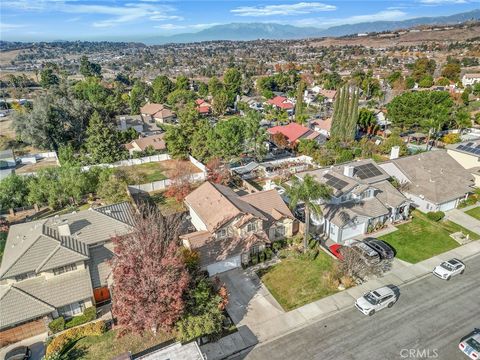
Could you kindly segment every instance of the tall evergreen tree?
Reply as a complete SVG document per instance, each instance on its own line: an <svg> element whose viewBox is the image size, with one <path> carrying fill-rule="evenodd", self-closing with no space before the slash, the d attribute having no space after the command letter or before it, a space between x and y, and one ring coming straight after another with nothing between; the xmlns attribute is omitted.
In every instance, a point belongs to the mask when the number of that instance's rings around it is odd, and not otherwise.
<svg viewBox="0 0 480 360"><path fill-rule="evenodd" d="M125 151L122 147L113 124L108 121L104 121L96 111L90 119L90 121L86 132L87 134L87 139L85 146L89 156L90 161L94 164L103 163L111 163L120 160L125 155Z"/></svg>
<svg viewBox="0 0 480 360"><path fill-rule="evenodd" d="M359 94L358 90L351 90L346 86L339 90L335 102L332 122L331 137L344 142L348 142L354 140L356 134L358 114L358 104Z"/></svg>

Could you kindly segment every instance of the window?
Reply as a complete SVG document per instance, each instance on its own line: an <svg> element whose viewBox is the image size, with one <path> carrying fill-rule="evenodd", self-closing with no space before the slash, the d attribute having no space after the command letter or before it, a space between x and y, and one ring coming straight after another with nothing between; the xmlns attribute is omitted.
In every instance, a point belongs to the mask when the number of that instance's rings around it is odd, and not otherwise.
<svg viewBox="0 0 480 360"><path fill-rule="evenodd" d="M33 272L29 272L21 274L16 276L15 279L17 282L20 281L35 277L36 277L36 273L32 271Z"/></svg>
<svg viewBox="0 0 480 360"><path fill-rule="evenodd" d="M53 269L54 275L59 275L67 272L72 271L77 269L77 265L75 264L71 264L69 265L68 265L60 267Z"/></svg>
<svg viewBox="0 0 480 360"><path fill-rule="evenodd" d="M256 222L252 222L247 224L247 232L252 232L257 230Z"/></svg>
<svg viewBox="0 0 480 360"><path fill-rule="evenodd" d="M220 229L218 233L217 234L219 238L223 238L227 236L227 230L225 229Z"/></svg>
<svg viewBox="0 0 480 360"><path fill-rule="evenodd" d="M85 307L84 302L80 301L81 302L77 302L66 305L59 308L58 309L59 316L67 317L72 317L76 315L80 314L84 311Z"/></svg>

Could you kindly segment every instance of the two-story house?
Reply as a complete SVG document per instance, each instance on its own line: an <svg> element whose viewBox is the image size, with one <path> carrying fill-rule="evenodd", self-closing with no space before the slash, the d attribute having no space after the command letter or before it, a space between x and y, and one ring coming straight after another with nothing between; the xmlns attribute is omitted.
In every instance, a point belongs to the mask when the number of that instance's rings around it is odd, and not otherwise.
<svg viewBox="0 0 480 360"><path fill-rule="evenodd" d="M248 263L252 254L262 251L266 244L292 236L296 230L296 226L293 215L276 190L264 191L243 195L238 194L228 187L207 181L185 198L185 203L188 208L192 223L197 231L181 236L183 243L186 248L199 252L201 267L205 269L212 275L239 267L244 263Z"/></svg>
<svg viewBox="0 0 480 360"><path fill-rule="evenodd" d="M301 179L308 174L313 176L316 180L329 186L332 190L332 198L326 202L318 201L321 205L323 215L319 217L312 216L312 224L318 227L318 230L337 243L342 243L348 239L363 235L380 225L388 221L395 222L406 219L409 213L410 201L387 180L391 177L372 160L355 161L333 167L298 173L297 176Z"/></svg>
<svg viewBox="0 0 480 360"><path fill-rule="evenodd" d="M0 346L47 331L45 326L51 319L61 316L68 318L81 314L86 307L108 301L110 297L108 279L111 269L108 262L113 256L112 236L122 236L131 232L133 224L132 209L127 202L10 226L0 270Z"/></svg>

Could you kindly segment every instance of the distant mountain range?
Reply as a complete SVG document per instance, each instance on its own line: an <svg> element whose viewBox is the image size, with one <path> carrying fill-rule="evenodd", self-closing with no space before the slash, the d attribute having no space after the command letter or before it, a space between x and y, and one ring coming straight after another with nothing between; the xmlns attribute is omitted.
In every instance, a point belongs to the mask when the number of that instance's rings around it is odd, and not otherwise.
<svg viewBox="0 0 480 360"><path fill-rule="evenodd" d="M461 13L448 16L432 17L424 17L398 21L379 21L340 25L322 29L315 27L302 27L273 23L233 23L213 26L195 33L184 33L167 36L157 36L141 39L146 44L186 43L193 42L223 40L242 41L262 39L296 39L320 37L335 37L363 33L389 31L400 29L409 28L421 25L431 25L436 24L440 25L460 23L471 20L480 20L480 8L469 12Z"/></svg>

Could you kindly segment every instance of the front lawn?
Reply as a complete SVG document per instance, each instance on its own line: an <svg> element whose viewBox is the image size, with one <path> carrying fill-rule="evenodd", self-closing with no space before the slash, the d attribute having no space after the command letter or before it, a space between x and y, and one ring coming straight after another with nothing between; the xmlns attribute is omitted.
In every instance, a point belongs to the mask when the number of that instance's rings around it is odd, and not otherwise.
<svg viewBox="0 0 480 360"><path fill-rule="evenodd" d="M466 211L465 212L465 213L472 217L473 217L478 220L480 220L480 207L476 207Z"/></svg>
<svg viewBox="0 0 480 360"><path fill-rule="evenodd" d="M311 302L338 292L338 288L333 288L328 285L324 277L332 268L335 261L321 250L316 259L312 260L300 257L296 258L288 258L284 259L279 263L269 268L259 271L258 275L271 293L285 310L288 311Z"/></svg>
<svg viewBox="0 0 480 360"><path fill-rule="evenodd" d="M397 226L398 230L392 233L385 235L379 238L390 244L397 252L396 257L402 260L412 263L416 263L442 253L453 249L459 246L457 242L449 236L452 232L462 231L469 234L472 239L478 239L479 236L450 221L443 221L435 222L428 219L425 215L415 211L411 222Z"/></svg>
<svg viewBox="0 0 480 360"><path fill-rule="evenodd" d="M116 330L110 330L100 336L89 336L82 338L76 342L74 346L66 353L65 360L109 360L118 355L130 351L134 354L169 340L173 337L170 335L160 333L155 336L151 333L147 333L143 336L128 334L120 338L116 338Z"/></svg>

